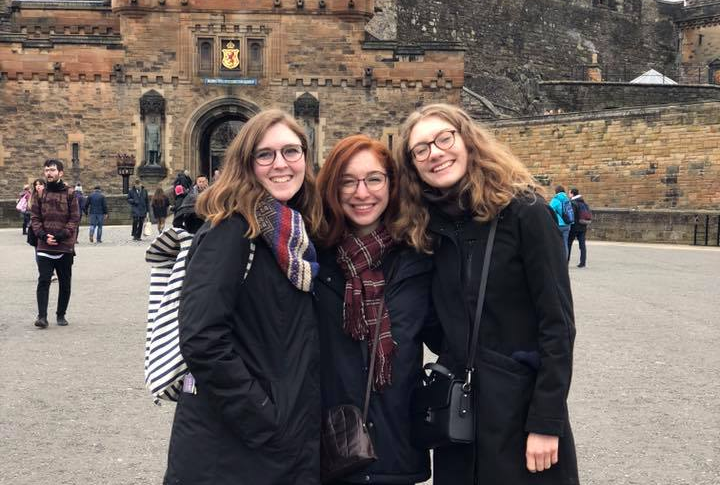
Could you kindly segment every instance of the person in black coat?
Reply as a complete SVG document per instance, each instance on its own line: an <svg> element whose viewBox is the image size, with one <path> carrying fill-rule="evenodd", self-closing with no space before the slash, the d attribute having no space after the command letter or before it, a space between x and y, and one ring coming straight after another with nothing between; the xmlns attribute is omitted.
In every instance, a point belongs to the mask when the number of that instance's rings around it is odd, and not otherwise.
<svg viewBox="0 0 720 485"><path fill-rule="evenodd" d="M396 164L386 146L363 135L354 135L341 140L330 153L318 176L318 184L322 199L327 230L315 292L320 328L323 412L337 405L351 404L363 409L370 355L381 299L385 302L376 359L367 425L378 459L366 469L342 479L341 483L412 484L425 481L430 477L429 452L413 447L410 441L410 393L420 383L423 354L421 334L430 314L430 295L431 259L404 242L404 231L394 225L399 205Z"/></svg>
<svg viewBox="0 0 720 485"><path fill-rule="evenodd" d="M305 157L307 142L303 131L291 117L278 109L259 113L246 123L230 146L221 178L196 201L195 210L207 222L198 230L188 255L189 261L179 308L179 347L190 372L177 403L170 442L164 485L310 485L319 483L320 388L317 322L310 289L318 268L316 253L309 237L318 230L322 212L315 194L312 170Z"/></svg>
<svg viewBox="0 0 720 485"><path fill-rule="evenodd" d="M143 227L144 222L149 210L149 202L148 193L140 181L136 179L132 188L128 191L127 200L131 207L132 223L131 235L135 241L140 241L142 237Z"/></svg>
<svg viewBox="0 0 720 485"><path fill-rule="evenodd" d="M570 386L575 329L570 285L560 232L536 182L522 163L458 107L440 104L427 106L412 114L404 123L397 155L401 162L407 218L404 223L416 232L416 237L427 236L434 252L433 302L443 331L430 346L439 354L439 363L463 376L470 332L474 321L486 245L492 219L498 219L480 328L479 349L474 357L475 442L470 445L451 445L434 450L434 485L578 484L578 475L574 443L567 411L567 398Z"/></svg>

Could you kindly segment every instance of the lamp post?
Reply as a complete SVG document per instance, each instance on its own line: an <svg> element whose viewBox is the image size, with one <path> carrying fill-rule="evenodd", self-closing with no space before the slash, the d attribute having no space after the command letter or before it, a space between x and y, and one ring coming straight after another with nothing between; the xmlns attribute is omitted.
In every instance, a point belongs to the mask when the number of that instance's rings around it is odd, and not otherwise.
<svg viewBox="0 0 720 485"><path fill-rule="evenodd" d="M134 174L135 164L135 156L126 154L117 154L117 170L118 174L123 178L123 194L128 194L129 188L129 177Z"/></svg>

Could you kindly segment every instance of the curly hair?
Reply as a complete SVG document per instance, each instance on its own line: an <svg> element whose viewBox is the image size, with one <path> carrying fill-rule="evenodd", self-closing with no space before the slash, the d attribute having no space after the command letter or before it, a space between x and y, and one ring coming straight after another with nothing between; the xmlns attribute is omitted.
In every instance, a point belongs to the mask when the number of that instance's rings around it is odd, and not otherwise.
<svg viewBox="0 0 720 485"><path fill-rule="evenodd" d="M196 213L208 220L214 226L236 213L242 214L250 225L246 237L253 238L260 234L259 225L255 215L255 208L266 191L256 176L254 170L254 151L268 130L278 124L284 124L300 138L303 153L307 153L307 139L304 131L290 115L278 109L271 109L259 113L246 122L228 148L223 163L223 169L214 184L200 194L195 207ZM293 204L302 215L309 234L314 235L319 231L322 219L322 211L315 185L315 178L311 162L306 155L305 162L306 166L303 185L293 199Z"/></svg>
<svg viewBox="0 0 720 485"><path fill-rule="evenodd" d="M397 223L410 229L410 238L415 244L427 250L431 245L426 232L429 219L428 208L422 198L422 191L427 186L419 176L409 148L409 137L414 127L422 120L432 117L439 118L451 124L462 138L468 153L468 162L467 171L459 183L460 201L467 200L474 215L475 220L483 222L492 219L517 196L524 195L534 199L543 196L543 190L523 163L511 153L508 147L500 142L486 129L478 124L461 108L446 104L433 104L423 107L409 116L403 124L400 131L399 142L396 146L396 158L400 163L400 173L402 182L400 216Z"/></svg>

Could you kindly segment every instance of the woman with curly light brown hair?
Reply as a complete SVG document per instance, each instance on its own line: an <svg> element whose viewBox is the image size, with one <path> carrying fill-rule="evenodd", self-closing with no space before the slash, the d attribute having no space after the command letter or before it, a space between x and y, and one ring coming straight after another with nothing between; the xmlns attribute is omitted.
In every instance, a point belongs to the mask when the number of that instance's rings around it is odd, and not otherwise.
<svg viewBox="0 0 720 485"><path fill-rule="evenodd" d="M182 289L178 316L180 349L190 373L183 383L175 415L164 484L250 484L319 484L319 451L320 411L318 325L312 303L311 287L319 265L311 239L320 224L321 207L315 192L311 161L307 157L307 141L304 131L290 115L276 109L261 112L246 122L228 149L219 179L200 195L195 207L198 215L208 221L197 231L187 257L188 265Z"/></svg>
<svg viewBox="0 0 720 485"><path fill-rule="evenodd" d="M434 449L434 485L459 484L577 484L578 478L575 450L566 404L570 385L575 331L570 285L560 232L538 186L525 166L503 145L459 108L449 104L429 105L410 115L402 127L397 152L403 184L402 206L397 224L412 228L410 236L432 250L435 269L432 286L433 301L443 333L432 346L439 355L438 362L458 376L466 374L466 360L479 296L486 248L495 219L496 226L480 323L478 351L472 356L471 370L475 410L474 443L454 444Z"/></svg>

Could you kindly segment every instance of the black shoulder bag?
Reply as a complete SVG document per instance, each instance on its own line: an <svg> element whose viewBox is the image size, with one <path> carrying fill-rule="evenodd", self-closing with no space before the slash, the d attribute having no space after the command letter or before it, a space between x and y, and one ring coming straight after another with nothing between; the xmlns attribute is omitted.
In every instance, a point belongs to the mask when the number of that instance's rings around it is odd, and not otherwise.
<svg viewBox="0 0 720 485"><path fill-rule="evenodd" d="M383 296L380 303L378 317L376 322L363 407L362 413L357 406L347 404L336 406L328 410L322 421L321 442L321 483L329 483L358 472L378 459L370 436L366 426L376 358L376 351L379 339L381 321L385 306L385 300Z"/></svg>
<svg viewBox="0 0 720 485"><path fill-rule="evenodd" d="M411 401L411 431L414 444L418 447L426 449L437 448L453 444L466 444L474 442L475 428L475 417L473 397L473 375L475 371L473 363L476 354L492 250L498 221L497 217L492 221L486 247L475 317L471 335L469 335L469 348L464 379L457 377L445 367L437 363L429 363L424 366L424 371L430 373L423 376L422 385L414 391Z"/></svg>

